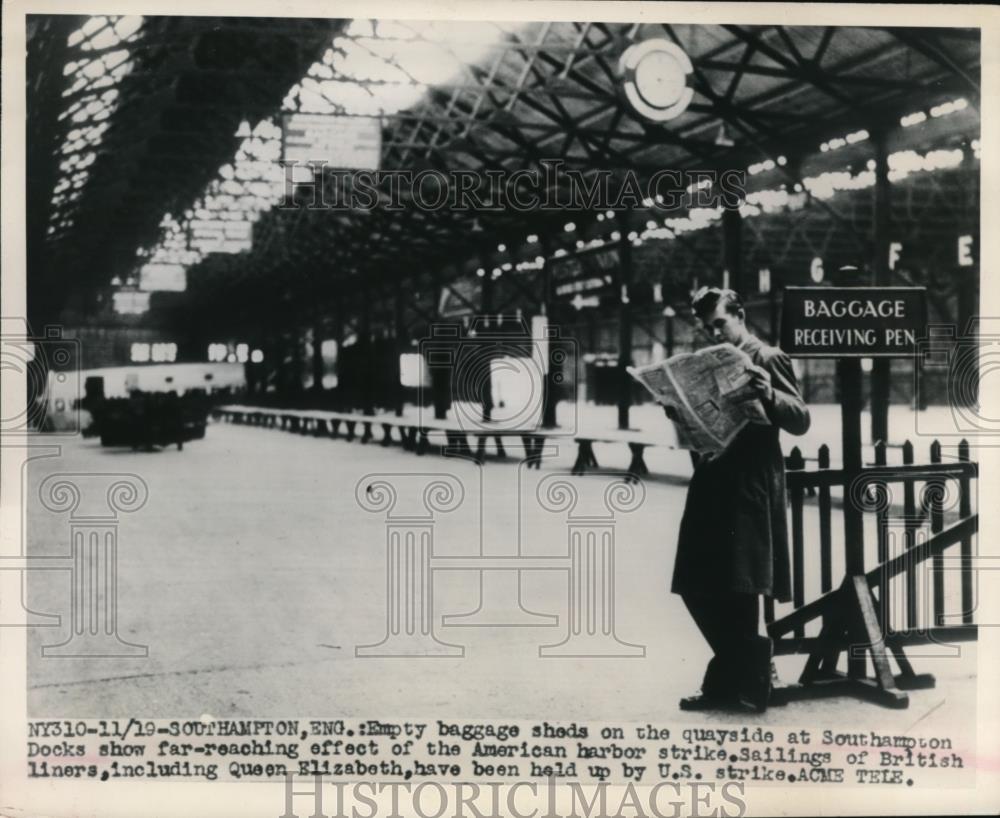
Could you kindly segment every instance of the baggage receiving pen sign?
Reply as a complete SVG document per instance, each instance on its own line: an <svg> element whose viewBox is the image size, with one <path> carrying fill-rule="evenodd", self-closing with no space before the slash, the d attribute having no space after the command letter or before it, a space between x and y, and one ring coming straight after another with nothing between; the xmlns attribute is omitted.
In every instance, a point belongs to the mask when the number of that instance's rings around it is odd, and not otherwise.
<svg viewBox="0 0 1000 818"><path fill-rule="evenodd" d="M926 335L927 318L926 291L920 287L789 287L784 290L780 347L789 355L799 357L908 357L916 354L917 340Z"/></svg>

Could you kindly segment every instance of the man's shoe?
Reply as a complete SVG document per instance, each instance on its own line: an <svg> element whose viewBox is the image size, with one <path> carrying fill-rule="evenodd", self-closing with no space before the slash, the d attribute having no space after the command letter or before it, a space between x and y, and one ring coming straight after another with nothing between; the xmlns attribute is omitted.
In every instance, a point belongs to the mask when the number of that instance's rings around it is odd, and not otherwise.
<svg viewBox="0 0 1000 818"><path fill-rule="evenodd" d="M733 682L736 677L731 667L718 656L713 656L706 668L699 694L710 699L724 699L737 697Z"/></svg>
<svg viewBox="0 0 1000 818"><path fill-rule="evenodd" d="M682 711L697 712L716 710L725 711L741 710L745 709L738 696L734 695L725 696L717 695L709 695L702 693L682 698L679 703L679 707Z"/></svg>
<svg viewBox="0 0 1000 818"><path fill-rule="evenodd" d="M757 636L750 641L747 652L746 681L743 689L740 693L740 702L757 713L762 713L766 711L772 693L773 643L771 639L763 636Z"/></svg>

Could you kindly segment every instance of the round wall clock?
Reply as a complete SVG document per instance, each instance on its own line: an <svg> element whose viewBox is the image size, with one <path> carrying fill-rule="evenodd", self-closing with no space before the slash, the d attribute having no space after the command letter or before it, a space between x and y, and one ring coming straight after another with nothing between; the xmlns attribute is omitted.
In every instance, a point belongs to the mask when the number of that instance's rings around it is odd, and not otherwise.
<svg viewBox="0 0 1000 818"><path fill-rule="evenodd" d="M693 97L693 90L686 85L686 78L693 68L688 55L675 44L664 39L653 39L631 45L623 54L619 63L619 71L622 77L624 94L631 105L641 116L654 121L666 121L677 117L686 110Z"/></svg>

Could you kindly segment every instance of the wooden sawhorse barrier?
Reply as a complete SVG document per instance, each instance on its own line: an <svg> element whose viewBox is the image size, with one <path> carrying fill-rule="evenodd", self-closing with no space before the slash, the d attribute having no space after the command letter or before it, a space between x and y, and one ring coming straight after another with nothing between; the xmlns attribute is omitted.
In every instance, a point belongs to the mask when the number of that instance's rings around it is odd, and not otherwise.
<svg viewBox="0 0 1000 818"><path fill-rule="evenodd" d="M934 643L945 645L976 639L973 558L974 539L978 529L978 514L973 511L973 485L979 469L969 459L969 443L961 441L955 460L943 463L940 443L931 444L929 464L914 465L912 444L902 445L903 464L887 466L885 445L876 446L875 463L862 469L846 486L843 470L829 468L829 453L821 449L818 470L807 472L797 448L791 455L792 468L786 474L792 518L793 611L775 620L773 601L765 603L766 630L775 643L775 655L805 654L809 657L797 684L775 687L772 704L822 696L852 695L890 708L908 707L907 691L935 686L932 674L916 673L904 651L907 646ZM877 563L872 569L846 575L838 587L832 588L831 490L834 485L844 487L844 502L876 517ZM803 497L809 486L817 491L821 596L806 604L805 589ZM945 555L957 545L960 577L960 610L946 611ZM845 541L845 564L864 566L864 541ZM918 593L921 577L917 570L930 560L930 593ZM805 636L805 625L818 619L821 626L817 636ZM841 653L846 653L846 671L837 669ZM948 617L961 618L961 624L945 624ZM890 660L899 668L894 674ZM868 675L868 660L874 673Z"/></svg>
<svg viewBox="0 0 1000 818"><path fill-rule="evenodd" d="M600 468L593 447L594 442L605 443L626 443L630 451L631 458L626 475L626 482L634 483L650 473L644 458L645 449L650 446L663 444L647 442L624 441L612 438L576 437L578 447L577 456L571 471L573 475L582 475L589 469L595 469Z"/></svg>

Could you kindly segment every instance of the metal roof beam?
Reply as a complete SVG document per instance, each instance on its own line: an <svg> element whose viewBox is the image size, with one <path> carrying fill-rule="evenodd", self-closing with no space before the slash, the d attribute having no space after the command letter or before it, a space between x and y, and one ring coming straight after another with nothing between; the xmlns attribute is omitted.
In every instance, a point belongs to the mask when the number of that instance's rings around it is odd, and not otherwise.
<svg viewBox="0 0 1000 818"><path fill-rule="evenodd" d="M966 69L954 61L950 55L929 35L922 33L914 33L910 30L889 28L888 32L911 48L919 52L945 69L960 81L975 98L970 103L978 108L981 92L979 80L969 75Z"/></svg>

